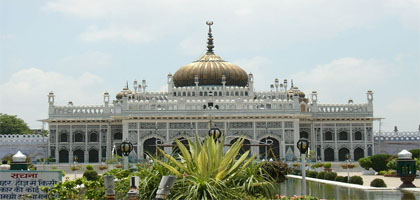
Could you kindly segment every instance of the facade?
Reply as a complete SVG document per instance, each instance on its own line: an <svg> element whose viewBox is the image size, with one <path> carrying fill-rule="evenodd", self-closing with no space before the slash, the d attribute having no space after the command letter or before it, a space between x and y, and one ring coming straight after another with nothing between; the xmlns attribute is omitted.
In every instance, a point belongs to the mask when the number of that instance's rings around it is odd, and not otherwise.
<svg viewBox="0 0 420 200"><path fill-rule="evenodd" d="M420 149L420 129L417 131L405 132L407 131L400 131L396 130L389 132L376 132L374 135L375 154L387 154L396 155L403 150Z"/></svg>
<svg viewBox="0 0 420 200"><path fill-rule="evenodd" d="M141 84L134 80L130 91L128 83L112 102L110 93L104 92L104 104L91 106L70 104L66 105L54 105L55 96L52 92L48 94L49 110L49 118L44 121L49 123L49 155L61 163L73 162L76 157L78 162L98 162L110 158L113 152L120 154L118 147L123 140L128 140L134 144L134 150L130 155L130 159L145 159L147 153L152 154L156 153L156 144L172 144L177 138L184 142L196 133L201 137L205 137L212 126L222 130L226 136L227 143L231 143L241 136L246 136L245 144L272 144L272 146L243 146L243 150L249 150L263 158L270 158L292 160L299 156L295 143L302 137L310 140L310 147L320 159L327 161L343 161L348 153L356 160L372 154L373 148L372 124L374 119L373 114L373 91L367 91L367 103L355 104L350 100L344 104L319 104L317 91L313 91L308 97L291 82L274 80L269 91L255 91L253 75L234 64L225 61L214 53L213 38L211 28L212 22L208 22L209 27L207 51L200 59L177 70L175 74L167 74L167 92L148 92L146 80L142 80ZM164 149L168 152L177 151L168 145Z"/></svg>
<svg viewBox="0 0 420 200"><path fill-rule="evenodd" d="M13 155L20 151L26 155L27 155L34 161L38 159L47 157L48 149L48 137L38 134L32 134L28 135L0 135L0 158L9 155Z"/></svg>

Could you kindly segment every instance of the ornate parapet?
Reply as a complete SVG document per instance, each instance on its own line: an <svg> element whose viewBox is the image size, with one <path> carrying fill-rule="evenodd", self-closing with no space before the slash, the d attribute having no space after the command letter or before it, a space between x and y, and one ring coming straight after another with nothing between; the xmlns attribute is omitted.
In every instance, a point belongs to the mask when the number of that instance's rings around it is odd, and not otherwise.
<svg viewBox="0 0 420 200"><path fill-rule="evenodd" d="M108 107L107 107L103 105L92 105L86 106L88 105L78 106L69 105L65 106L54 106L53 109L52 113L49 114L51 115L55 115L76 116L101 116L114 113L113 104ZM108 108L109 112L107 114L107 110Z"/></svg>
<svg viewBox="0 0 420 200"><path fill-rule="evenodd" d="M34 135L0 135L0 146L3 145L47 145L48 143L48 136L43 136L36 134L32 134Z"/></svg>

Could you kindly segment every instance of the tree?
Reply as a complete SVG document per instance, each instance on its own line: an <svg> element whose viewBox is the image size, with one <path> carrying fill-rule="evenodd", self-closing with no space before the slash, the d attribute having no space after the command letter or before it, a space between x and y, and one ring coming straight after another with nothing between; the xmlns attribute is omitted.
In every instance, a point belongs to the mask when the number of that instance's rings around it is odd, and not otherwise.
<svg viewBox="0 0 420 200"><path fill-rule="evenodd" d="M0 114L0 135L11 134L29 134L32 132L31 131L28 126L23 120L19 118L15 115L9 115L1 113Z"/></svg>

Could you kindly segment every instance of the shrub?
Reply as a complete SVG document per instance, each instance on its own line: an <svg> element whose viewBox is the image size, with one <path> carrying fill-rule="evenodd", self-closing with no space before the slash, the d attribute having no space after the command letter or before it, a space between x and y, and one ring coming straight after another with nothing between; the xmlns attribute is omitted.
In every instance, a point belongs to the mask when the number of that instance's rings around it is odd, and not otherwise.
<svg viewBox="0 0 420 200"><path fill-rule="evenodd" d="M412 153L413 160L415 158L420 158L420 149L413 149L409 151Z"/></svg>
<svg viewBox="0 0 420 200"><path fill-rule="evenodd" d="M383 170L379 172L378 171L378 175L384 175L388 172L384 170Z"/></svg>
<svg viewBox="0 0 420 200"><path fill-rule="evenodd" d="M370 184L370 186L375 187L387 187L387 186L383 180L379 178L375 178L377 179L372 180Z"/></svg>
<svg viewBox="0 0 420 200"><path fill-rule="evenodd" d="M336 176L337 178L337 173L333 172L329 172L325 174L324 179L329 180L333 180L331 181L335 180Z"/></svg>
<svg viewBox="0 0 420 200"><path fill-rule="evenodd" d="M397 168L397 159L392 159L394 160L389 161L386 165L388 169L391 169L396 170Z"/></svg>
<svg viewBox="0 0 420 200"><path fill-rule="evenodd" d="M98 173L94 170L87 170L83 173L83 177L87 177L85 178L90 181L95 181L99 180L99 178Z"/></svg>
<svg viewBox="0 0 420 200"><path fill-rule="evenodd" d="M278 183L284 182L286 178L286 175L291 172L291 170L286 163L278 161L275 161L271 162L263 162L261 166L268 175Z"/></svg>
<svg viewBox="0 0 420 200"><path fill-rule="evenodd" d="M348 183L346 182L348 182L347 178L348 180L347 176L343 177L345 176L336 176L334 180L338 182Z"/></svg>
<svg viewBox="0 0 420 200"><path fill-rule="evenodd" d="M323 163L319 162L316 163L311 166L311 168L315 169L318 168L323 167Z"/></svg>
<svg viewBox="0 0 420 200"><path fill-rule="evenodd" d="M81 166L72 166L69 168L73 171L76 171L81 169Z"/></svg>
<svg viewBox="0 0 420 200"><path fill-rule="evenodd" d="M321 179L325 179L325 176L327 172L322 172L318 173L318 174L316 178Z"/></svg>
<svg viewBox="0 0 420 200"><path fill-rule="evenodd" d="M323 164L324 168L330 169L332 165L332 164L328 162L329 163L325 163Z"/></svg>
<svg viewBox="0 0 420 200"><path fill-rule="evenodd" d="M359 163L361 167L367 170L372 167L372 162L370 158L369 157L367 158L362 158L358 160Z"/></svg>
<svg viewBox="0 0 420 200"><path fill-rule="evenodd" d="M93 170L93 166L91 165L87 165L86 168L88 170Z"/></svg>
<svg viewBox="0 0 420 200"><path fill-rule="evenodd" d="M385 174L385 176L389 177L393 177L397 175L397 171L395 170L388 170Z"/></svg>
<svg viewBox="0 0 420 200"><path fill-rule="evenodd" d="M317 178L318 172L314 171L306 171L306 173L307 177L316 178Z"/></svg>
<svg viewBox="0 0 420 200"><path fill-rule="evenodd" d="M358 176L352 176L351 178L350 176L349 183L363 185L363 181L362 177Z"/></svg>
<svg viewBox="0 0 420 200"><path fill-rule="evenodd" d="M378 154L370 157L370 158L372 162L372 168L376 171L378 172L383 170L387 170L387 165L386 167L387 162L386 160L390 157L392 156L388 154Z"/></svg>

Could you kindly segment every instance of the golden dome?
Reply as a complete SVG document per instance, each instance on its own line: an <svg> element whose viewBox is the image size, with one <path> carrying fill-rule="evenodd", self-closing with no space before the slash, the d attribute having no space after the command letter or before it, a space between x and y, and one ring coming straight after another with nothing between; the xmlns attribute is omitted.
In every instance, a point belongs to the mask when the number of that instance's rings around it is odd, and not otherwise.
<svg viewBox="0 0 420 200"><path fill-rule="evenodd" d="M305 97L305 93L303 91L299 90L299 88L295 86L292 86L292 88L288 90L288 93L292 95L292 96L295 95L295 94L301 98L304 98Z"/></svg>
<svg viewBox="0 0 420 200"><path fill-rule="evenodd" d="M123 87L123 90L116 95L117 100L118 99L122 99L124 96L128 96L130 98L132 97L133 93L132 91L128 89L128 83L127 85L124 89Z"/></svg>
<svg viewBox="0 0 420 200"><path fill-rule="evenodd" d="M214 54L213 50L214 46L213 43L213 39L211 31L211 26L213 23L208 21L207 24L209 27L207 53L198 60L190 64L184 66L177 70L177 71L173 76L173 80L176 87L191 86L195 86L195 77L199 78L198 79L199 85L223 85L221 81L226 81L225 86L246 86L248 82L248 77L247 73L243 69L236 65L225 61L220 57Z"/></svg>

